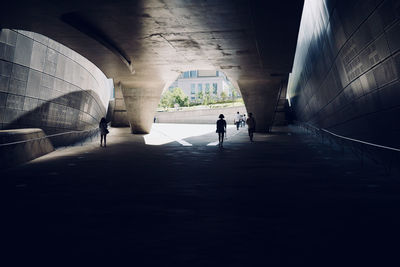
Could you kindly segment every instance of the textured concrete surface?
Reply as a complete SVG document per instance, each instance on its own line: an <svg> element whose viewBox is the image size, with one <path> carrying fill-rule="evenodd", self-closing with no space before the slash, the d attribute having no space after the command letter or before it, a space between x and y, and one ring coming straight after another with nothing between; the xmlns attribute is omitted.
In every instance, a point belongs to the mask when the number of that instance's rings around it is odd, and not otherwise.
<svg viewBox="0 0 400 267"><path fill-rule="evenodd" d="M90 60L118 84L122 85L127 112L133 132L148 132L151 127L152 116L164 86L173 82L182 71L201 69L212 69L224 71L235 84L239 81L244 86L241 90L245 103L255 110L255 115L261 120L265 113L272 110L252 107L262 98L266 107L274 106L280 82L287 79L292 67L302 8L304 1L216 0L208 1L142 0L122 0L116 1L104 0L83 2L75 0L65 1L39 1L15 0L7 3L7 7L0 17L0 25L4 28L23 29L41 33L67 46ZM254 82L263 88L263 93L254 98L246 95L259 94L258 89L253 92ZM265 122L259 124L265 127L270 123L271 114L265 114Z"/></svg>
<svg viewBox="0 0 400 267"><path fill-rule="evenodd" d="M114 86L114 90L115 96L114 95L115 99L109 102L114 104L113 105L111 112L111 126L120 127L129 127L129 120L128 122L126 107L123 95L122 96L122 91L121 84L118 84Z"/></svg>
<svg viewBox="0 0 400 267"><path fill-rule="evenodd" d="M14 262L65 264L103 264L123 266L379 266L399 266L398 256L400 232L399 226L400 180L396 177L385 176L382 169L371 165L361 166L360 161L348 155L335 152L315 139L296 130L277 129L270 135L255 134L255 143L249 143L245 129L227 137L224 150L207 144L217 139L215 132L186 138L190 148L174 141L161 146L145 145L143 136L130 134L129 128L112 128L106 150L97 144L57 151L20 167L1 173L1 177L15 186L15 239L19 256Z"/></svg>

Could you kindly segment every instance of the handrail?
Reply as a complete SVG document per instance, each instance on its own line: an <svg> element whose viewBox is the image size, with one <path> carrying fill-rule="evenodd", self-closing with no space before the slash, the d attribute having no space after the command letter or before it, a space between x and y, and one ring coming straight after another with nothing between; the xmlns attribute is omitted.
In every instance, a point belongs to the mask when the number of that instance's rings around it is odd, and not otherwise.
<svg viewBox="0 0 400 267"><path fill-rule="evenodd" d="M321 129L321 130L337 137L352 141L368 145L380 148L382 148L398 152L400 152L400 149L398 149L386 146L376 144L368 142L355 139L339 135L331 132L325 129Z"/></svg>
<svg viewBox="0 0 400 267"><path fill-rule="evenodd" d="M18 144L30 142L38 140L40 140L57 136L59 136L74 133L82 133L86 132L95 131L99 129L97 128L92 128L94 129L79 131L72 131L60 133L49 135L48 135L41 137L25 140L17 141L8 143L0 144L0 147L5 146L13 145Z"/></svg>
<svg viewBox="0 0 400 267"><path fill-rule="evenodd" d="M339 135L329 131L323 128L318 128L308 123L304 123L310 127L320 131L323 131L332 135L343 139L348 140L355 142L372 146L376 147L390 150L398 152L400 152L400 149L390 147L376 144L368 142L355 139Z"/></svg>
<svg viewBox="0 0 400 267"><path fill-rule="evenodd" d="M324 143L324 137L326 136L330 143L334 142L342 147L342 153L344 153L344 148L347 147L360 158L362 165L364 165L364 158L368 157L372 160L377 164L382 165L385 169L386 173L390 174L391 170L397 167L399 171L400 164L396 163L400 161L400 149L376 144L347 137L339 135L322 128L318 128L308 123L303 122L295 122L301 127L308 131L312 131L316 135L321 135L321 142Z"/></svg>

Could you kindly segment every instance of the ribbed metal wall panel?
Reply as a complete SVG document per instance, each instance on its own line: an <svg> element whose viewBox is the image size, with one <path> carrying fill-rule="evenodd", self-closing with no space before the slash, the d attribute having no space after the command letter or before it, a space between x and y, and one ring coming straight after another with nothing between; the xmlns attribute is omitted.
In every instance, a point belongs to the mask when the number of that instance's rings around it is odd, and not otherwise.
<svg viewBox="0 0 400 267"><path fill-rule="evenodd" d="M292 74L290 76L288 90L288 97L298 119L343 135L361 140L400 148L400 122L400 1L396 0L363 1L359 0L339 1L325 1L306 0L305 2Z"/></svg>
<svg viewBox="0 0 400 267"><path fill-rule="evenodd" d="M110 96L110 86L106 77L98 68L86 59L72 50L42 35L30 32L4 29L0 29L0 129L29 128L42 128L47 134L77 130L83 130L97 127L99 121L106 113Z"/></svg>

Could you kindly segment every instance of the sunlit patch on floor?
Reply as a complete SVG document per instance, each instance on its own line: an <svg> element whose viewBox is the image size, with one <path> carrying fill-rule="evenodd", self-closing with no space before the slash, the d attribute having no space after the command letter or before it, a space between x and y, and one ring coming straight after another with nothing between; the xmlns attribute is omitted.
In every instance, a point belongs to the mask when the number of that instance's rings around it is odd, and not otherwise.
<svg viewBox="0 0 400 267"><path fill-rule="evenodd" d="M169 124L158 123L154 124L150 133L144 136L145 142L148 145L162 145L173 142L177 142L184 146L191 146L193 145L183 139L185 139L212 133L215 133L216 126L213 124Z"/></svg>

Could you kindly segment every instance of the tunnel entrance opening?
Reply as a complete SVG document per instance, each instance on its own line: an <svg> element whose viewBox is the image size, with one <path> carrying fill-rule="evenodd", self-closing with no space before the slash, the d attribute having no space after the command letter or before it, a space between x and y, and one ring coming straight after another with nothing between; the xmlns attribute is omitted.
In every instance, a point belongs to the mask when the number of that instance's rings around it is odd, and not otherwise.
<svg viewBox="0 0 400 267"><path fill-rule="evenodd" d="M234 133L229 129L235 127L234 123L237 112L241 114L246 114L246 109L240 91L229 79L226 74L218 70L198 70L183 71L171 84L167 84L163 92L154 117L154 122L150 134L144 136L145 143L151 145L161 145L172 142L177 142L184 146L192 146L192 138L195 138L194 143L201 140L201 142L210 145L216 145L214 140L219 138L215 135L216 128L216 123L220 114L224 114L227 125L228 132Z"/></svg>
<svg viewBox="0 0 400 267"><path fill-rule="evenodd" d="M234 114L238 111L245 113L244 103L240 92L231 82L224 72L216 70L190 70L180 74L177 79L164 89L160 100L154 120L155 123L167 123L214 124L220 114L230 113ZM233 111L236 107L238 110Z"/></svg>

